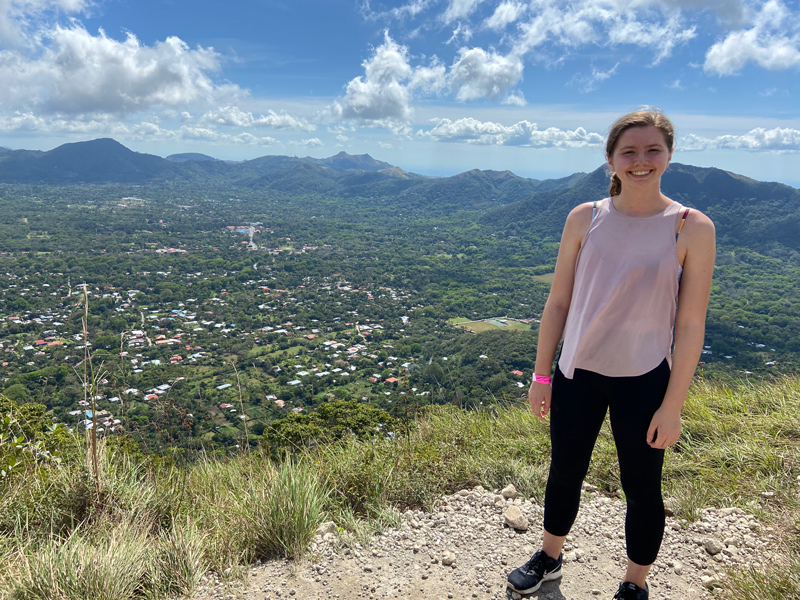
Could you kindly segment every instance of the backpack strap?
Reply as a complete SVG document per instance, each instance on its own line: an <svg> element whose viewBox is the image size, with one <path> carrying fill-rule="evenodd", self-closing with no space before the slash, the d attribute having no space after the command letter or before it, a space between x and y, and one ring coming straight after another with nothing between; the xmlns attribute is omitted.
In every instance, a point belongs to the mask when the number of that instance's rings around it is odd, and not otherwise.
<svg viewBox="0 0 800 600"><path fill-rule="evenodd" d="M594 201L593 203L592 222L595 218L597 213L597 201Z"/></svg>
<svg viewBox="0 0 800 600"><path fill-rule="evenodd" d="M677 240L679 235L685 223L687 217L690 211L691 210L687 207L682 216L678 229L676 233L676 242Z"/></svg>

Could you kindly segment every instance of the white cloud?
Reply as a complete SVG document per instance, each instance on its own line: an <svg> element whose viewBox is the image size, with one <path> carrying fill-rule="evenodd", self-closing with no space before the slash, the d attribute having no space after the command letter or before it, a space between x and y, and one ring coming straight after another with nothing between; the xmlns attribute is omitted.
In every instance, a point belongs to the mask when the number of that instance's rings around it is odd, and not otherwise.
<svg viewBox="0 0 800 600"><path fill-rule="evenodd" d="M373 56L363 63L366 75L354 78L347 85L344 98L334 104L333 113L344 118L371 121L380 121L388 119L399 120L407 120L412 115L409 103L410 94L404 82L411 78L413 71L409 64L407 48L396 43L386 33L384 43L377 48Z"/></svg>
<svg viewBox="0 0 800 600"><path fill-rule="evenodd" d="M66 119L59 116L44 117L30 112L17 112L10 115L0 116L0 131L9 133L25 131L47 133L94 135L126 135L130 130L127 126L112 118L102 116L95 118Z"/></svg>
<svg viewBox="0 0 800 600"><path fill-rule="evenodd" d="M68 14L78 13L82 11L90 4L90 0L0 0L0 44L8 46L25 46L29 44L31 35L35 34L39 17L48 10Z"/></svg>
<svg viewBox="0 0 800 600"><path fill-rule="evenodd" d="M749 62L769 70L783 70L800 67L800 24L797 19L797 15L790 12L784 4L778 0L768 0L762 7L761 11L754 17L752 27L731 32L725 39L714 44L708 51L705 58L704 68L706 72L721 76L738 74Z"/></svg>
<svg viewBox="0 0 800 600"><path fill-rule="evenodd" d="M611 69L604 71L592 66L591 75L585 75L578 73L571 79L570 83L578 85L581 89L582 92L587 93L595 90L598 86L598 84L612 77L616 73L619 63L616 63Z"/></svg>
<svg viewBox="0 0 800 600"><path fill-rule="evenodd" d="M309 139L299 140L293 141L289 141L288 144L297 146L306 147L319 147L324 145L322 141L318 138L311 138Z"/></svg>
<svg viewBox="0 0 800 600"><path fill-rule="evenodd" d="M466 42L472 38L473 32L465 23L459 22L456 27L453 31L451 36L445 43L448 45L458 43L460 40Z"/></svg>
<svg viewBox="0 0 800 600"><path fill-rule="evenodd" d="M772 129L756 128L742 135L725 135L714 138L706 138L701 136L691 135L681 138L678 145L681 151L703 151L721 149L760 151L800 152L800 130L789 128L776 127Z"/></svg>
<svg viewBox="0 0 800 600"><path fill-rule="evenodd" d="M510 24L516 21L525 10L525 6L519 2L513 1L504 1L497 6L492 16L487 19L485 23L486 27L493 30L502 30Z"/></svg>
<svg viewBox="0 0 800 600"><path fill-rule="evenodd" d="M132 33L123 41L112 40L102 31L95 37L80 26L65 28L58 26L47 33L35 59L16 51L0 51L0 78L4 86L4 100L10 104L38 109L46 113L74 114L101 113L127 114L157 107L183 108L194 101L212 101L234 97L242 91L233 85L217 86L208 75L220 68L218 56L212 48L191 49L178 37L171 37L152 46L143 46Z"/></svg>
<svg viewBox="0 0 800 600"><path fill-rule="evenodd" d="M477 7L483 0L449 0L447 8L444 13L442 18L447 25L457 20L467 18L475 11Z"/></svg>
<svg viewBox="0 0 800 600"><path fill-rule="evenodd" d="M591 146L602 146L605 142L604 136L590 132L580 127L572 131L552 127L541 131L536 124L525 120L509 126L493 122L485 122L469 117L456 120L441 119L430 130L417 132L418 137L427 137L436 141L457 142L471 144L521 146L540 148L577 148Z"/></svg>
<svg viewBox="0 0 800 600"><path fill-rule="evenodd" d="M448 83L459 101L475 100L480 98L499 99L507 95L511 90L522 79L523 65L521 59L517 56L512 55L504 56L478 48L462 48L452 66L448 75Z"/></svg>
<svg viewBox="0 0 800 600"><path fill-rule="evenodd" d="M435 61L428 67L419 67L415 68L408 87L413 90L418 90L425 94L437 94L445 88L446 84L446 71L445 66Z"/></svg>
<svg viewBox="0 0 800 600"><path fill-rule="evenodd" d="M445 88L445 67L434 57L429 66L412 67L409 62L408 49L392 40L387 31L383 44L376 49L374 55L363 63L365 74L353 79L347 84L345 96L323 111L322 117L331 116L359 121L372 125L389 128L400 134L407 134L406 122L411 119L413 112L410 104L413 93L426 94L435 94Z"/></svg>
<svg viewBox="0 0 800 600"><path fill-rule="evenodd" d="M631 19L622 24L612 27L608 33L610 41L614 44L633 44L637 46L652 48L656 54L655 64L671 55L675 46L688 42L696 36L694 27L684 28L681 19L674 15L662 24L653 22L644 22Z"/></svg>
<svg viewBox="0 0 800 600"><path fill-rule="evenodd" d="M242 127L267 127L277 129L293 129L311 132L316 130L316 125L310 123L304 119L294 117L284 112L278 113L270 109L266 115L255 116L251 112L243 110L236 106L227 106L207 112L202 118L201 121L222 125Z"/></svg>
<svg viewBox="0 0 800 600"><path fill-rule="evenodd" d="M511 93L503 99L503 104L522 107L526 106L527 102L523 94L515 92Z"/></svg>
<svg viewBox="0 0 800 600"><path fill-rule="evenodd" d="M657 2L649 0L584 0L572 3L565 3L554 0L536 0L531 4L536 8L528 11L531 16L528 20L519 24L519 33L514 42L514 53L522 56L529 54L546 43L576 48L591 44L615 46L620 45L631 45L653 49L657 63L670 55L676 46L695 38L695 28L684 26L680 11L668 5L678 2Z"/></svg>
<svg viewBox="0 0 800 600"><path fill-rule="evenodd" d="M370 0L363 0L361 7L361 11L365 18L370 20L385 19L387 18L399 20L415 17L429 8L433 0L413 0L400 6L385 10L373 10L371 4Z"/></svg>

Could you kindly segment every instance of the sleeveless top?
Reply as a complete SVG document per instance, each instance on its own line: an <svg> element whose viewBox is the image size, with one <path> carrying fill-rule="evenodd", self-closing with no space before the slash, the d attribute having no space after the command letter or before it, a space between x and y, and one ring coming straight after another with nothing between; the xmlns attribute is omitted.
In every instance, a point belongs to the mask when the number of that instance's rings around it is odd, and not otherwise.
<svg viewBox="0 0 800 600"><path fill-rule="evenodd" d="M615 209L610 197L596 203L596 213L583 239L576 261L573 292L564 330L562 347L558 365L564 375L571 380L575 367L608 376L623 377L642 375L654 369L666 358L671 366L671 351L681 268L677 256L677 234L689 211L685 211L681 220L682 205L674 201L661 213L648 217L633 217L624 215Z"/></svg>

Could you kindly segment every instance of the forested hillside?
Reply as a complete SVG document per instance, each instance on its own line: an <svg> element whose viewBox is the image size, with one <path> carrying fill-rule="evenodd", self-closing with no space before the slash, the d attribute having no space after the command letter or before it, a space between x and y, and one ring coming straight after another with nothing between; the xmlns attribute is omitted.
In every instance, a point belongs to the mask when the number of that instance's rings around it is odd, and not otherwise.
<svg viewBox="0 0 800 600"><path fill-rule="evenodd" d="M237 164L185 157L171 161L134 153L108 139L42 153L4 153L0 166L5 181L15 181L8 173L51 174L58 165L57 183L0 183L0 348L4 395L28 410L77 430L90 426L103 435L126 434L147 449L216 447L255 444L275 430L310 426L305 415L329 399L359 400L401 417L427 403L452 403L465 407L517 399L527 387L535 355L536 326L548 291L564 217L577 203L604 197L608 179L603 169L554 181L528 180L508 172L472 171L448 178L421 177L373 159L342 154L326 159L267 157ZM715 220L720 243L701 372L713 378L768 378L800 370L800 191L786 186L755 181L722 171L673 164L664 179L664 191L680 202L703 210ZM115 172L125 183L62 183L86 180L81 163L93 164L100 182ZM88 341L83 336L84 283L88 298Z"/></svg>

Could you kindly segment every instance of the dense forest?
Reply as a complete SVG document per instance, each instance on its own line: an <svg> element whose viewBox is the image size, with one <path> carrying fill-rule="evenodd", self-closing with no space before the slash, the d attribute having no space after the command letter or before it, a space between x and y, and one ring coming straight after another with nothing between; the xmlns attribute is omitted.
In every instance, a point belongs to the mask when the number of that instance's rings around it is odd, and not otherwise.
<svg viewBox="0 0 800 600"><path fill-rule="evenodd" d="M517 400L526 390L534 360L537 325L548 290L564 216L576 203L603 197L606 179L603 169L555 181L526 180L507 173L475 171L443 179L418 177L377 161L341 156L313 163L278 157L239 167L235 179L214 161L175 162L153 182L0 183L0 349L4 397L41 419L134 441L147 451L217 449L257 443L312 427L331 427L314 409L334 400L354 400L402 419L428 403L448 403L465 407ZM800 371L800 191L787 186L757 182L718 170L673 165L664 180L665 192L684 204L704 210L718 224L718 256L700 373L713 378L769 378ZM176 176L173 168L188 168L194 176Z"/></svg>

